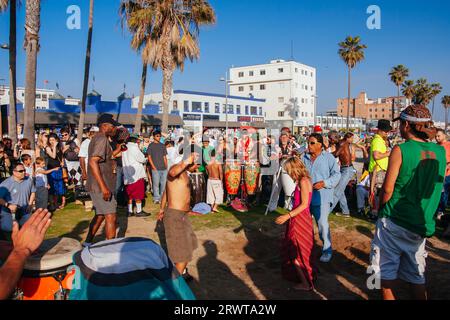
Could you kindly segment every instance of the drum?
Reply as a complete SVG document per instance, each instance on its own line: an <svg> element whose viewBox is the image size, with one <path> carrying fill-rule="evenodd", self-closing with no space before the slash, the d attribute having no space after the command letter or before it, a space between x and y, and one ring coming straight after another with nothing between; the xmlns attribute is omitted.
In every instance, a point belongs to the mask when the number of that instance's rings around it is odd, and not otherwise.
<svg viewBox="0 0 450 320"><path fill-rule="evenodd" d="M228 194L234 196L238 194L239 186L240 186L241 174L241 165L239 160L227 160L225 166L225 179L226 189Z"/></svg>
<svg viewBox="0 0 450 320"><path fill-rule="evenodd" d="M191 190L191 207L194 207L196 204L201 203L205 203L206 201L206 184L205 177L203 173L189 173L190 184Z"/></svg>
<svg viewBox="0 0 450 320"><path fill-rule="evenodd" d="M255 194L259 184L260 168L260 164L256 161L250 161L246 163L244 173L246 190L248 195L253 195Z"/></svg>
<svg viewBox="0 0 450 320"><path fill-rule="evenodd" d="M68 268L72 265L72 256L82 249L81 244L76 240L68 238L57 238L44 241L40 247L26 262L23 273L16 290L16 298L23 300L64 300L68 291L72 286L72 282L75 270L68 272Z"/></svg>

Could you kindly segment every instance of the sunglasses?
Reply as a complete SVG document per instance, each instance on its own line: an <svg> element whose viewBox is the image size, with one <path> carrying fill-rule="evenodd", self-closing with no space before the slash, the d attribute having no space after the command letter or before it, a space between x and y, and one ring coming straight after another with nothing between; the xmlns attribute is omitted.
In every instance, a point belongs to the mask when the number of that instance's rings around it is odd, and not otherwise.
<svg viewBox="0 0 450 320"><path fill-rule="evenodd" d="M310 145L315 145L319 143L317 142L311 142L313 141L307 143Z"/></svg>
<svg viewBox="0 0 450 320"><path fill-rule="evenodd" d="M25 173L27 171L25 170L15 170L15 172L21 173Z"/></svg>

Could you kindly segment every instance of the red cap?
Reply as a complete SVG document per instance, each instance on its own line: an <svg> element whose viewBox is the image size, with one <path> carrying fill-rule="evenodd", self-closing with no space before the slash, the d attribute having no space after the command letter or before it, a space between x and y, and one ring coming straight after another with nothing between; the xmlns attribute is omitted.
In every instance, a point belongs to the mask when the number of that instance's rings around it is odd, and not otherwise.
<svg viewBox="0 0 450 320"><path fill-rule="evenodd" d="M316 133L323 132L322 128L320 127L322 126L315 126L313 130L315 134Z"/></svg>

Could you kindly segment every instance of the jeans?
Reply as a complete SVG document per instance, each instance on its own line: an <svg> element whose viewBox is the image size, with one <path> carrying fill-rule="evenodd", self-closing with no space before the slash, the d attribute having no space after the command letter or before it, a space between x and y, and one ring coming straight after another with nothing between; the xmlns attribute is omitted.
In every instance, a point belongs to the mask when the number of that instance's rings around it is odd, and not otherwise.
<svg viewBox="0 0 450 320"><path fill-rule="evenodd" d="M156 201L160 201L165 189L166 185L168 170L152 170L151 173L152 173L153 193L153 200Z"/></svg>
<svg viewBox="0 0 450 320"><path fill-rule="evenodd" d="M0 211L0 227L1 231L8 232L12 232L13 222L12 214L7 210L5 209ZM19 224L19 226L23 226L23 225L31 216L31 214L21 214L19 213L15 215L15 217Z"/></svg>
<svg viewBox="0 0 450 320"><path fill-rule="evenodd" d="M313 215L317 223L319 231L319 236L323 243L323 250L322 248L323 253L332 253L331 235L330 230L328 219L329 215L331 211L331 203L323 203L318 206L311 206L310 208Z"/></svg>
<svg viewBox="0 0 450 320"><path fill-rule="evenodd" d="M349 210L345 193L346 188L351 179L355 176L356 170L352 167L342 167L340 171L341 175L339 182L334 191L333 203L331 208L331 212L335 208L338 202L339 202L341 209L343 214L350 214L350 210Z"/></svg>
<svg viewBox="0 0 450 320"><path fill-rule="evenodd" d="M361 186L357 186L356 191L357 202L357 206L358 210L361 210L365 208L366 200L369 196L369 192L365 187Z"/></svg>
<svg viewBox="0 0 450 320"><path fill-rule="evenodd" d="M121 166L117 166L116 169L116 187L114 193L114 195L117 201L122 205L124 204L124 182L123 167Z"/></svg>
<svg viewBox="0 0 450 320"><path fill-rule="evenodd" d="M445 208L446 209L450 191L450 176L446 176L444 182L444 189L442 193L440 202L439 207L439 211L445 212Z"/></svg>

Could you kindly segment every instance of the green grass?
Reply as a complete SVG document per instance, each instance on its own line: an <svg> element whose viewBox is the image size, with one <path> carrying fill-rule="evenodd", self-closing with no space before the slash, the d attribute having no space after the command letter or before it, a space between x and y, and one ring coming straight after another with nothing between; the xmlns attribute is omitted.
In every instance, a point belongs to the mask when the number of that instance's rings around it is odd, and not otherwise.
<svg viewBox="0 0 450 320"><path fill-rule="evenodd" d="M223 228L229 229L238 232L245 228L270 230L273 229L274 221L278 215L286 213L287 211L279 208L275 212L264 215L266 207L261 205L251 209L248 213L240 213L235 211L230 207L221 206L218 213L212 213L208 215L190 217L195 231ZM74 204L73 202L67 205L65 209L55 212L52 220L52 224L47 233L46 238L63 237L69 237L82 240L81 235L87 231L90 221L93 216L93 212L86 212L83 206ZM363 219L354 217L347 219L330 214L330 226L333 228L344 228L347 230L354 230L358 227L362 227L373 231L375 227L373 223ZM154 205L149 196L145 210L151 213L151 217L145 218L146 221L155 221L159 210L159 205ZM119 209L118 215L125 220L126 209Z"/></svg>

